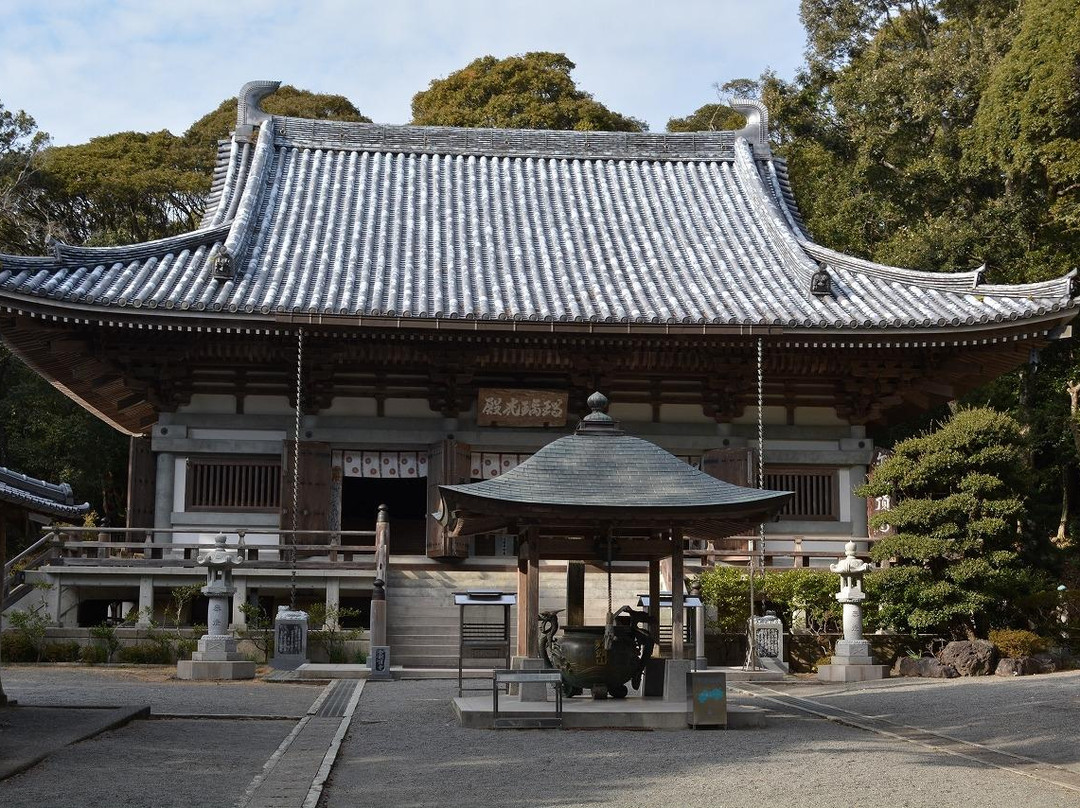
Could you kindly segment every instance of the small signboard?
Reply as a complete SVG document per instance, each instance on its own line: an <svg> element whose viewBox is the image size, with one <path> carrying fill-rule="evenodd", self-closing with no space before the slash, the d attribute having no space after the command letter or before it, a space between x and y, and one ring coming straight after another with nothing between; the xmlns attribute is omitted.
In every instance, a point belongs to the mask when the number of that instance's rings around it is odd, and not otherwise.
<svg viewBox="0 0 1080 808"><path fill-rule="evenodd" d="M567 419L568 394L564 392L491 388L481 388L478 393L477 425L482 426L540 427L565 426Z"/></svg>
<svg viewBox="0 0 1080 808"><path fill-rule="evenodd" d="M688 688L692 702L690 720L695 729L700 726L719 726L723 727L727 725L727 696L726 673L718 671L691 671L687 673L688 681Z"/></svg>
<svg viewBox="0 0 1080 808"><path fill-rule="evenodd" d="M389 646L375 646L370 649L369 663L370 675L370 679L387 679L391 677L390 662L390 650Z"/></svg>

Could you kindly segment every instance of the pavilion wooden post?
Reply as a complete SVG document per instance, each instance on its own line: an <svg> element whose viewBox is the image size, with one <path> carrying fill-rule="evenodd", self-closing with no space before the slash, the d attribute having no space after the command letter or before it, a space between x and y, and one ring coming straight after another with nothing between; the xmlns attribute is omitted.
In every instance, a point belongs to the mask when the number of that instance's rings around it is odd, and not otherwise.
<svg viewBox="0 0 1080 808"><path fill-rule="evenodd" d="M683 541L683 535L681 529L674 529L671 536L673 549L672 558L671 602L672 614L672 659L684 660L685 618L683 569L684 560Z"/></svg>
<svg viewBox="0 0 1080 808"><path fill-rule="evenodd" d="M586 570L584 561L569 561L567 567L567 602L566 625L571 626L583 626L585 622L585 576Z"/></svg>
<svg viewBox="0 0 1080 808"><path fill-rule="evenodd" d="M660 656L659 632L660 628L660 560L657 556L649 559L649 631L654 640L654 655Z"/></svg>
<svg viewBox="0 0 1080 808"><path fill-rule="evenodd" d="M517 640L517 657L539 658L538 637L539 599L539 543L535 527L527 527L520 535L521 539L518 557Z"/></svg>

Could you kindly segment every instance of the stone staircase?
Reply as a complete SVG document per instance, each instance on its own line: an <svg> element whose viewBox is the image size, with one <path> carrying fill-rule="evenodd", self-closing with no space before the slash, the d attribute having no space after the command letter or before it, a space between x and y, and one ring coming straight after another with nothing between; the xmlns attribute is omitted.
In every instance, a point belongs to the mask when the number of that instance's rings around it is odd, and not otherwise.
<svg viewBox="0 0 1080 808"><path fill-rule="evenodd" d="M410 668L457 669L459 648L459 610L453 601L453 593L481 589L516 592L517 572L500 570L404 569L391 566L388 585L387 633L392 665ZM607 581L603 573L589 567L586 576L586 623L599 625L604 623L607 607ZM626 604L636 607L638 594L648 590L647 572L643 571L615 573L612 582L612 601L614 610ZM564 570L541 569L540 610L566 609L566 576ZM466 667L490 668L500 664L497 660L466 660ZM479 620L501 621L501 607L494 607L486 614L481 614ZM511 650L516 642L516 607L511 607ZM478 620L478 612L470 610L466 619Z"/></svg>

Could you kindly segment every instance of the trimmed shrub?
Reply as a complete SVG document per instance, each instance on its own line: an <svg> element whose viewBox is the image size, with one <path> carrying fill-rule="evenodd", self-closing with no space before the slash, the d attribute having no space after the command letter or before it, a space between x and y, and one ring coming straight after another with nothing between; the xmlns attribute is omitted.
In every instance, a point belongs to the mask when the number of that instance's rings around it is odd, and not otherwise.
<svg viewBox="0 0 1080 808"><path fill-rule="evenodd" d="M11 630L4 632L0 636L0 655L5 662L14 663L29 663L38 661L38 651L35 645L20 631Z"/></svg>
<svg viewBox="0 0 1080 808"><path fill-rule="evenodd" d="M108 654L105 648L98 645L89 645L82 648L80 657L82 662L91 665L104 663L108 661Z"/></svg>
<svg viewBox="0 0 1080 808"><path fill-rule="evenodd" d="M174 660L170 648L156 643L141 643L134 645L121 647L117 654L118 661L125 663L159 665L173 664Z"/></svg>
<svg viewBox="0 0 1080 808"><path fill-rule="evenodd" d="M1036 634L1027 630L1005 629L989 631L989 641L995 645L1002 656L1008 658L1015 658L1032 656L1047 649L1048 643Z"/></svg>
<svg viewBox="0 0 1080 808"><path fill-rule="evenodd" d="M81 647L77 641L66 641L68 642L51 643L43 646L41 660L44 662L76 662L80 660Z"/></svg>

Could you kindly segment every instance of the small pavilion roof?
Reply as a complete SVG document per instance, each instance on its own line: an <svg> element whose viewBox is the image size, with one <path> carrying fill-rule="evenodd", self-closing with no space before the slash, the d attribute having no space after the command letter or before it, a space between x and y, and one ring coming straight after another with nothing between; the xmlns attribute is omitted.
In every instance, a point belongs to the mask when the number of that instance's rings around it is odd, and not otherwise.
<svg viewBox="0 0 1080 808"><path fill-rule="evenodd" d="M580 422L575 433L556 439L514 468L497 477L476 483L441 486L446 522L461 521L462 532L469 532L469 519L484 519L484 530L496 529L490 519L505 518L507 524L520 519L540 524L607 523L628 528L665 523L687 528L690 534L704 538L719 538L734 534L772 518L793 496L792 492L768 491L738 486L717 479L693 467L651 442L625 434L614 420L603 412L608 400L598 392L588 399L593 412Z"/></svg>
<svg viewBox="0 0 1080 808"><path fill-rule="evenodd" d="M939 274L889 267L838 253L812 241L801 224L783 160L769 151L764 108L755 102L739 102L751 122L739 132L661 134L470 129L374 125L275 117L258 109L258 95L276 84L246 89L234 140L222 147L203 224L193 232L157 241L115 248L86 248L57 244L51 257L0 256L0 305L14 310L43 304L104 319L117 313L229 323L303 318L308 322L436 321L448 327L481 321L540 321L565 330L606 322L644 329L675 325L727 330L762 326L801 333L844 331L922 332L1003 326L1016 321L1047 321L1048 330L1076 314L1071 275L1038 283L1005 286L982 283L980 270ZM832 294L814 295L810 281L822 263L831 277Z"/></svg>
<svg viewBox="0 0 1080 808"><path fill-rule="evenodd" d="M55 484L29 477L5 467L0 467L0 502L17 506L26 510L59 518L70 519L81 517L90 510L89 503L75 504L72 489L67 483Z"/></svg>

